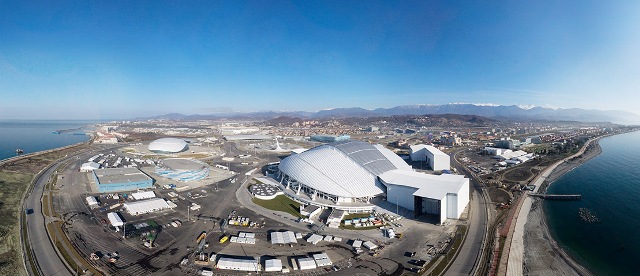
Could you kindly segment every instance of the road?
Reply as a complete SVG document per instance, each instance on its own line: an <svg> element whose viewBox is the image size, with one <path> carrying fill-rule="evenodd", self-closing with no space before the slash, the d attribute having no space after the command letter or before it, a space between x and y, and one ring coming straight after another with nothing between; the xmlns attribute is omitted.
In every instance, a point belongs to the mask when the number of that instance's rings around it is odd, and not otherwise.
<svg viewBox="0 0 640 276"><path fill-rule="evenodd" d="M62 162L58 162L47 170L38 178L30 195L26 200L26 208L34 209L32 213L26 216L27 229L28 229L27 239L30 244L32 251L38 266L43 275L72 275L57 254L52 243L47 236L45 217L43 213L41 201L47 181Z"/></svg>
<svg viewBox="0 0 640 276"><path fill-rule="evenodd" d="M486 233L488 219L487 204L482 194L482 185L465 170L462 165L458 163L455 156L460 150L453 153L454 159L452 163L460 173L467 172L467 176L470 180L471 195L469 217L469 230L465 241L457 257L445 274L446 276L463 275L472 275L477 260L480 256Z"/></svg>

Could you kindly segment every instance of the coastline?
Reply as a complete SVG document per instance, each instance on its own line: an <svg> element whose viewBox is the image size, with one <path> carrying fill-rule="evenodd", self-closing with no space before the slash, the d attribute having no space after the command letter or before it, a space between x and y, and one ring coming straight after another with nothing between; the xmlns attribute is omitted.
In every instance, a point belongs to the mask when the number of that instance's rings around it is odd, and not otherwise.
<svg viewBox="0 0 640 276"><path fill-rule="evenodd" d="M524 246L529 249L525 251L523 262L523 269L526 275L593 275L590 271L581 265L569 255L558 244L551 234L547 222L547 218L544 212L543 203L542 199L535 199L531 207L527 223L524 228ZM604 136L591 141L584 153L579 157L563 163L559 165L553 170L540 189L540 193L545 193L548 187L568 172L578 167L597 156L602 152L599 142L599 140L609 136Z"/></svg>

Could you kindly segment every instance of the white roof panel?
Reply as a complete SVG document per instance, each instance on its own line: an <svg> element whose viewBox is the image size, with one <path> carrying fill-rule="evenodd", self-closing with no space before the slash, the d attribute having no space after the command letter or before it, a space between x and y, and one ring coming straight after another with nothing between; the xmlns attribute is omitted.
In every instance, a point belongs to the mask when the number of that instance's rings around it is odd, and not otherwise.
<svg viewBox="0 0 640 276"><path fill-rule="evenodd" d="M359 141L347 141L319 146L298 154L287 157L279 165L280 170L294 179L312 188L330 194L345 197L357 197L374 196L384 192L382 188L377 181L376 176L385 172L398 169L405 170L411 169L401 158L390 151L380 146L374 146L368 143Z"/></svg>
<svg viewBox="0 0 640 276"><path fill-rule="evenodd" d="M133 202L128 202L123 204L125 208L131 215L143 214L164 209L170 208L168 204L164 199L158 198L151 199Z"/></svg>
<svg viewBox="0 0 640 276"><path fill-rule="evenodd" d="M132 193L131 196L136 200L147 199L156 197L155 193L152 191L143 191L145 192L140 192Z"/></svg>
<svg viewBox="0 0 640 276"><path fill-rule="evenodd" d="M437 199L441 199L445 197L447 193L458 193L461 187L466 183L468 183L468 179L461 175L444 174L442 175L433 175L410 171L393 170L385 173L380 176L380 179L385 183L395 185L412 187L418 190L412 195L428 198Z"/></svg>
<svg viewBox="0 0 640 276"><path fill-rule="evenodd" d="M124 225L124 223L119 214L115 212L111 212L107 214L107 218L109 219L111 225L115 227Z"/></svg>

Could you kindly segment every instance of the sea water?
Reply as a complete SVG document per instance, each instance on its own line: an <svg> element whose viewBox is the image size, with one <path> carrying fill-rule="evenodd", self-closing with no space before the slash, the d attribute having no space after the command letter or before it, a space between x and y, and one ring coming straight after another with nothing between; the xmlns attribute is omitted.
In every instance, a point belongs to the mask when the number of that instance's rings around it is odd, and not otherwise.
<svg viewBox="0 0 640 276"><path fill-rule="evenodd" d="M53 134L52 132L58 130L73 129L85 126L96 122L86 121L71 121L49 120L0 120L0 160L15 156L17 148L23 149L25 153L29 153L61 147L89 140L88 135L74 135L69 133ZM79 132L83 132L80 130L71 133Z"/></svg>
<svg viewBox="0 0 640 276"><path fill-rule="evenodd" d="M555 194L582 194L582 201L545 201L544 206L550 232L561 247L579 263L597 275L640 275L640 131L603 138L600 142L602 153L579 167L567 173L552 184L546 193ZM578 208L588 208L601 222L593 223L582 221L578 214Z"/></svg>

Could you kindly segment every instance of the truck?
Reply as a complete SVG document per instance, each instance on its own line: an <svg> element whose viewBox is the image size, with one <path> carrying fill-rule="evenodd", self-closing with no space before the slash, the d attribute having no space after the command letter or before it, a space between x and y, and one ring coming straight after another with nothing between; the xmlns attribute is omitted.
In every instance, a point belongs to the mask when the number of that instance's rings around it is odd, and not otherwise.
<svg viewBox="0 0 640 276"><path fill-rule="evenodd" d="M224 242L228 241L229 237L228 235L223 235L220 239L220 241L219 239L220 244L226 243Z"/></svg>

